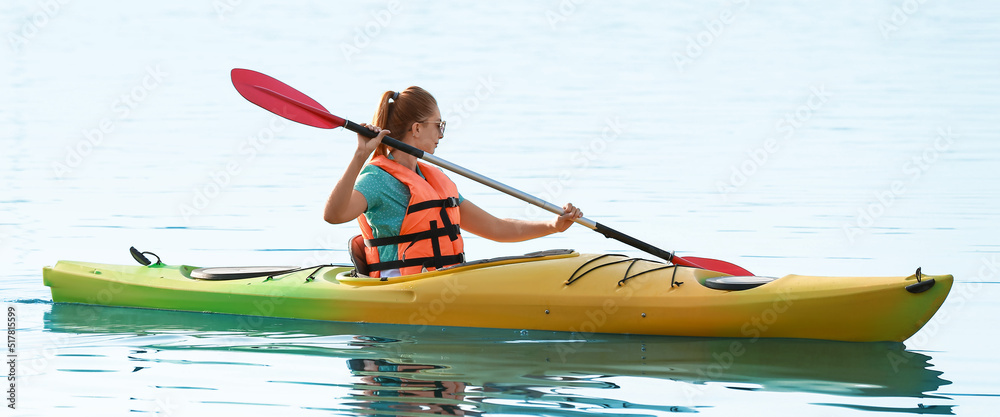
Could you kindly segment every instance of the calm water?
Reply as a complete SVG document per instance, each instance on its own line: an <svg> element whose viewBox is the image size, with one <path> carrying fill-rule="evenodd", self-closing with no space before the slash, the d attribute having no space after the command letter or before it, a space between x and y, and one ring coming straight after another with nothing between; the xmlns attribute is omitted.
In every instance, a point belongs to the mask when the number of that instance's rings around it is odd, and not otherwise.
<svg viewBox="0 0 1000 417"><path fill-rule="evenodd" d="M1000 6L988 1L857 1L802 5L797 2L663 2L517 1L498 4L454 2L300 2L285 4L230 0L147 4L8 0L0 4L0 217L0 299L17 310L18 378L16 415L79 415L358 414L655 415L676 413L771 415L988 414L1000 404L996 354L1000 263L1000 170ZM235 317L52 304L40 270L62 258L129 264L128 246L156 252L167 262L201 265L298 264L346 261L343 245L357 227L322 223L322 205L354 148L354 135L286 123L242 99L231 86L228 71L236 66L266 72L309 94L336 114L365 122L382 92L419 84L435 94L450 128L437 155L557 203L573 201L594 219L673 251L730 260L762 275L909 275L918 265L930 274L953 273L958 280L948 301L928 327L902 345L616 336L360 325L263 320L249 330ZM468 238L469 254L484 258L556 247L641 255L579 226L564 234L515 245ZM457 177L462 194L501 217L548 218L520 202ZM725 356L733 342L744 348L743 355Z"/></svg>

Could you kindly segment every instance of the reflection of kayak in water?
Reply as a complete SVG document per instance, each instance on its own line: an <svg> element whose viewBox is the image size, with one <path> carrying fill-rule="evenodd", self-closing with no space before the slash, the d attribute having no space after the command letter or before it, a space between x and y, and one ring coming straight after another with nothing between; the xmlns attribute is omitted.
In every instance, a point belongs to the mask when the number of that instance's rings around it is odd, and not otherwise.
<svg viewBox="0 0 1000 417"><path fill-rule="evenodd" d="M930 356L905 350L900 343L851 343L793 339L701 338L614 335L532 331L525 335L507 330L426 327L423 332L412 333L418 327L252 318L242 316L111 308L83 305L55 304L45 318L46 329L53 332L148 335L190 335L182 342L154 343L146 347L167 350L207 350L320 356L379 361L389 365L412 366L404 372L389 369L355 370L358 375L392 377L423 381L450 381L479 386L502 385L608 388L604 377L627 376L688 382L695 391L714 381L738 389L826 393L839 395L923 397L949 382L940 378L940 372L929 369Z"/></svg>
<svg viewBox="0 0 1000 417"><path fill-rule="evenodd" d="M530 256L475 262L441 270L383 280L350 276L351 267L318 267L301 270L258 273L256 277L245 277L252 268L230 268L217 273L186 266L169 266L161 264L128 266L62 261L43 271L44 279L56 303L78 303L333 321L564 331L590 333L650 334L671 336L799 338L853 341L903 341L915 333L940 308L952 285L951 275L889 277L824 277L789 275L776 279L761 277L732 277L718 272L609 255L583 255L569 251L553 251Z"/></svg>

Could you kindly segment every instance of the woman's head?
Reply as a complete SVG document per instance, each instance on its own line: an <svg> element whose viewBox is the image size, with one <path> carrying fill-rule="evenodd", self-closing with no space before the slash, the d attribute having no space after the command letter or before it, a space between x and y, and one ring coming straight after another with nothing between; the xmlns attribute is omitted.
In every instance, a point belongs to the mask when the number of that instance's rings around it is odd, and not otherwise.
<svg viewBox="0 0 1000 417"><path fill-rule="evenodd" d="M400 92L387 91L383 94L373 120L372 124L391 131L392 136L404 141L410 142L409 138L415 135L419 129L423 141L430 140L432 135L435 144L440 137L439 126L428 122L441 122L439 107L433 96L425 90L416 86L412 86ZM384 155L388 153L387 145L381 144L372 156ZM422 149L431 153L434 149Z"/></svg>

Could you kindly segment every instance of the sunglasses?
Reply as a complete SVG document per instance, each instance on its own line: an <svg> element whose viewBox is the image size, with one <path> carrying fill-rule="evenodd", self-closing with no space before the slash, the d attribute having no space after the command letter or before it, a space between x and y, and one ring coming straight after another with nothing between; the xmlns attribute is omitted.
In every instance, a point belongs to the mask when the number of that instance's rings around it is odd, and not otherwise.
<svg viewBox="0 0 1000 417"><path fill-rule="evenodd" d="M446 126L446 122L442 120L442 121L438 122L434 121L431 121L417 122L421 124L428 123L437 124L439 128L440 134L443 135L445 131Z"/></svg>

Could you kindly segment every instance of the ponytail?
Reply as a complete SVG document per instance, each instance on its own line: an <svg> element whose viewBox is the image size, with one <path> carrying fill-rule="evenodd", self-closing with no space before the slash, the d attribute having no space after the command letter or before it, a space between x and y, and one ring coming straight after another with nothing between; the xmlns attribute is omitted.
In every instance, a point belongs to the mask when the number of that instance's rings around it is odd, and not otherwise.
<svg viewBox="0 0 1000 417"><path fill-rule="evenodd" d="M391 131L391 135L399 140L403 140L413 123L419 122L432 115L437 106L437 102L432 95L422 88L416 86L412 86L400 92L386 91L381 98L373 119L372 124ZM371 157L388 155L388 145L380 144Z"/></svg>

